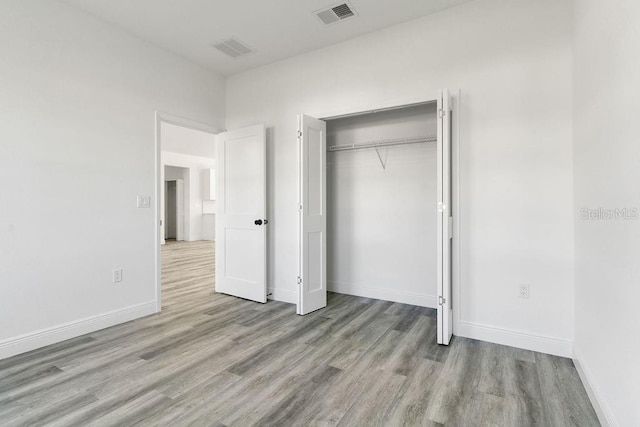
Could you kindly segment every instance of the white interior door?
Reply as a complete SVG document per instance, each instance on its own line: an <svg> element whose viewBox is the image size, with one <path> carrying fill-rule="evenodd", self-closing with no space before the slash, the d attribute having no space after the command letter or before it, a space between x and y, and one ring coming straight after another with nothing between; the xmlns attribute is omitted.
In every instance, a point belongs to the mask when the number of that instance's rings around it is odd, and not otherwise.
<svg viewBox="0 0 640 427"><path fill-rule="evenodd" d="M300 198L299 209L300 243L297 314L303 315L327 306L326 255L326 122L300 114L298 135L300 160L299 164L300 178L299 182Z"/></svg>
<svg viewBox="0 0 640 427"><path fill-rule="evenodd" d="M216 135L217 155L216 184L217 207L216 222L216 291L235 296L264 303L267 299L266 264L266 226L268 222L266 218L266 140L264 124L226 132Z"/></svg>
<svg viewBox="0 0 640 427"><path fill-rule="evenodd" d="M438 261L437 278L438 282L437 333L438 344L448 345L452 336L453 327L452 304L452 272L451 268L452 240L451 155L451 102L448 90L443 89L438 100L437 181L438 205Z"/></svg>
<svg viewBox="0 0 640 427"><path fill-rule="evenodd" d="M185 197L184 184L184 180L179 179L174 182L176 182L175 195L175 205L176 209L175 213L176 223L176 241L181 241L185 240L185 211L184 207L185 203L184 199Z"/></svg>

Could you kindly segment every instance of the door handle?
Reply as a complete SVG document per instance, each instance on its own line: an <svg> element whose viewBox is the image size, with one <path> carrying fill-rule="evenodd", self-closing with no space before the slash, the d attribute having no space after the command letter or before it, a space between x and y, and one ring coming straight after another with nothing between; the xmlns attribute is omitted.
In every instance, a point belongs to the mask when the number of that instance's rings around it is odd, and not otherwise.
<svg viewBox="0 0 640 427"><path fill-rule="evenodd" d="M259 225L258 226L263 224L263 221L259 219L257 220L255 220L254 223L255 225Z"/></svg>

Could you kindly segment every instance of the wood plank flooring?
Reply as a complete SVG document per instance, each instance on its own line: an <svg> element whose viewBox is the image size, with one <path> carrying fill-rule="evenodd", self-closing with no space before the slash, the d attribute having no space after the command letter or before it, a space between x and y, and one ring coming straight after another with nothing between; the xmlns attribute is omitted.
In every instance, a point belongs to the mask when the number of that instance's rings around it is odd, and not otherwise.
<svg viewBox="0 0 640 427"><path fill-rule="evenodd" d="M111 426L149 425L266 426L338 425L343 426L594 426L599 424L571 360L457 337L448 348L436 345L436 312L425 308L330 293L328 307L304 317L297 316L293 305L272 301L264 305L214 293L213 242L178 242L163 246L163 309L161 313L0 361L0 425Z"/></svg>

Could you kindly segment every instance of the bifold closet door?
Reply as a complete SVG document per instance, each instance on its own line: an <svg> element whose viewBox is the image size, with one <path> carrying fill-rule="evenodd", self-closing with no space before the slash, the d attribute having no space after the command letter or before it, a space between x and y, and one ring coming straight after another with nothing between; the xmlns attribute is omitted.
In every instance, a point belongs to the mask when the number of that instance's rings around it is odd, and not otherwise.
<svg viewBox="0 0 640 427"><path fill-rule="evenodd" d="M452 236L451 183L451 99L448 90L443 89L438 99L437 150L437 176L438 214L437 226L438 232L438 250L437 279L438 283L437 330L437 340L438 344L448 345L451 339L453 331L452 300Z"/></svg>
<svg viewBox="0 0 640 427"><path fill-rule="evenodd" d="M216 151L217 155L216 184L217 205L216 220L215 258L216 272L215 291L263 303L267 301L266 268L266 228L268 222L266 216L266 137L264 124L241 129L229 131L216 135Z"/></svg>
<svg viewBox="0 0 640 427"><path fill-rule="evenodd" d="M298 293L297 314L304 315L327 306L326 255L326 122L304 115L299 115L298 139L299 143L299 194L299 260Z"/></svg>

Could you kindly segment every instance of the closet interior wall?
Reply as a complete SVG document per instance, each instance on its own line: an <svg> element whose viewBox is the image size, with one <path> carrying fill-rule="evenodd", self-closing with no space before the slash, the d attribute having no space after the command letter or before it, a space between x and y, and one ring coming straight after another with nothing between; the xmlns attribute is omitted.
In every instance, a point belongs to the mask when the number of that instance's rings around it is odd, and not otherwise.
<svg viewBox="0 0 640 427"><path fill-rule="evenodd" d="M328 152L327 159L327 274L329 291L431 307L436 307L437 227L437 147L435 142L418 143L379 148L377 153L373 148ZM422 105L327 120L327 146L363 144L379 140L435 136L437 129L437 107L434 102Z"/></svg>

